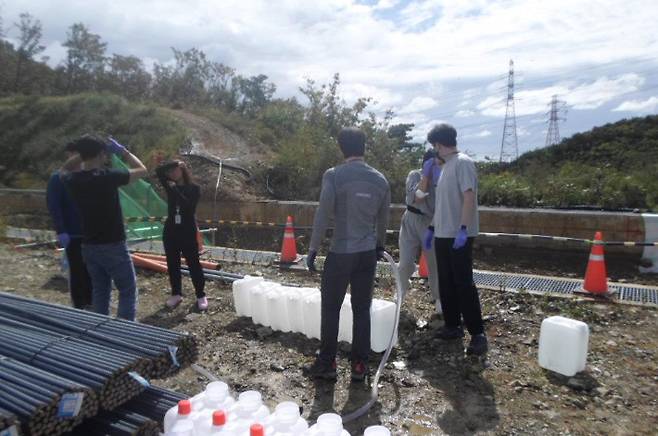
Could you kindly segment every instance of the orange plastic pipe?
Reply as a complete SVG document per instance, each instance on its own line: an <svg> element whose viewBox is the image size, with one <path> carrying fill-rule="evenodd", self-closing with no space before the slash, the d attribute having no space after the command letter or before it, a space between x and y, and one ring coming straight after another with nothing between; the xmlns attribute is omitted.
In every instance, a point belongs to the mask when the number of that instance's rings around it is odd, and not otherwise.
<svg viewBox="0 0 658 436"><path fill-rule="evenodd" d="M166 256L156 254L140 252L135 254L143 258L162 262L166 263ZM203 268L215 270L221 269L219 263L211 261L205 261L201 260L200 263ZM184 264L188 263L183 259Z"/></svg>
<svg viewBox="0 0 658 436"><path fill-rule="evenodd" d="M164 264L155 260L142 257L132 254L131 257L135 266L138 267L151 270L158 272L165 273L168 271L166 264Z"/></svg>

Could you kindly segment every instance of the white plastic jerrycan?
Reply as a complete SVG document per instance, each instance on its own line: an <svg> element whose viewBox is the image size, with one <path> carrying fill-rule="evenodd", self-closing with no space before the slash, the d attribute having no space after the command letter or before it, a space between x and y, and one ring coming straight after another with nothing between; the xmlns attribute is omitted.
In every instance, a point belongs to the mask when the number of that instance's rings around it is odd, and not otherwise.
<svg viewBox="0 0 658 436"><path fill-rule="evenodd" d="M190 400L180 400L177 405L171 408L166 412L163 424L165 434L166 433L172 430L175 424L180 421L189 421L193 427L194 424L192 418L192 405Z"/></svg>
<svg viewBox="0 0 658 436"><path fill-rule="evenodd" d="M321 295L319 291L315 291L304 297L303 304L304 330L304 335L310 338L315 338L320 339L321 299Z"/></svg>
<svg viewBox="0 0 658 436"><path fill-rule="evenodd" d="M541 367L566 376L572 376L585 369L588 349L589 331L587 324L583 322L559 316L553 316L543 320L540 330L538 360Z"/></svg>
<svg viewBox="0 0 658 436"><path fill-rule="evenodd" d="M395 323L395 315L396 307L395 303L389 301L377 299L373 299L371 306L371 349L375 352L381 352L385 351L391 338ZM397 333L394 339L394 344L397 343Z"/></svg>
<svg viewBox="0 0 658 436"><path fill-rule="evenodd" d="M262 277L247 276L242 279L237 280L233 282L232 289L235 311L238 316L252 316L251 295L253 288L263 281Z"/></svg>
<svg viewBox="0 0 658 436"><path fill-rule="evenodd" d="M342 419L339 415L332 413L326 413L319 416L316 423L309 430L308 434L311 436L350 436L349 432L343 429Z"/></svg>
<svg viewBox="0 0 658 436"><path fill-rule="evenodd" d="M227 384L221 381L213 381L208 384L203 392L194 396L191 400L194 412L193 417L196 434L204 434L209 431L212 425L214 412L220 410L226 412L232 407L235 401L229 392L229 388Z"/></svg>
<svg viewBox="0 0 658 436"><path fill-rule="evenodd" d="M311 288L291 288L287 295L287 310L291 331L303 334L305 332L304 319L304 301L305 297L318 291L317 289Z"/></svg>

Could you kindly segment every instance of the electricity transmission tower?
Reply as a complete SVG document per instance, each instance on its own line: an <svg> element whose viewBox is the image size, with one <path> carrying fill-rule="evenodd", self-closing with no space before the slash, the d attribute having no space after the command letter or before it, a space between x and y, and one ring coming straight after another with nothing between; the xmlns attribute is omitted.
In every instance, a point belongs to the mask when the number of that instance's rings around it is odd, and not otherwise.
<svg viewBox="0 0 658 436"><path fill-rule="evenodd" d="M513 60L510 60L509 65L509 72L507 89L506 112L501 147L500 158L500 162L508 162L514 159L518 158L518 146L515 111L514 100L514 65Z"/></svg>
<svg viewBox="0 0 658 436"><path fill-rule="evenodd" d="M546 140L546 147L560 143L560 137L558 123L560 121L566 121L566 118L560 116L561 112L566 115L566 102L557 99L557 95L553 95L550 105L551 109L547 114L549 114L549 125Z"/></svg>

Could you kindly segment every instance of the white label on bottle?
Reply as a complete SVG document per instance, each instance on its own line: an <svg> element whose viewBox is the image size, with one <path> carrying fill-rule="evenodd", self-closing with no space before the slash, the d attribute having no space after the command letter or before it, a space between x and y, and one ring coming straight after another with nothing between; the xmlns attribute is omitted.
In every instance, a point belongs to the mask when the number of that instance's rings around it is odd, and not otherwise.
<svg viewBox="0 0 658 436"><path fill-rule="evenodd" d="M74 393L67 393L62 396L59 403L58 412L57 416L60 418L71 418L77 416L81 408L82 403L84 398L84 393L80 392Z"/></svg>

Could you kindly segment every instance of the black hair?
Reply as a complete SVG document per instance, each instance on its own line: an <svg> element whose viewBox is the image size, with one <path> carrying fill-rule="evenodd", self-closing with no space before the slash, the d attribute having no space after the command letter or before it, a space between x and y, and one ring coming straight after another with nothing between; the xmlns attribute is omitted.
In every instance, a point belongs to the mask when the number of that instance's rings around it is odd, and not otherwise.
<svg viewBox="0 0 658 436"><path fill-rule="evenodd" d="M338 133L337 141L345 158L354 157L359 157L364 156L365 150L366 134L361 129L354 127L350 127L344 128Z"/></svg>
<svg viewBox="0 0 658 436"><path fill-rule="evenodd" d="M106 150L106 145L104 141L93 135L83 135L83 136L67 144L65 150L79 153L82 160L85 161L92 159L96 157Z"/></svg>
<svg viewBox="0 0 658 436"><path fill-rule="evenodd" d="M427 136L427 139L430 144L434 146L438 143L445 146L452 147L456 147L457 143L456 139L457 137L457 131L453 126L448 124L443 123L434 126L429 132Z"/></svg>
<svg viewBox="0 0 658 436"><path fill-rule="evenodd" d="M422 160L423 163L429 159L436 158L437 156L437 154L435 150L431 149L429 150L427 150L424 154Z"/></svg>

